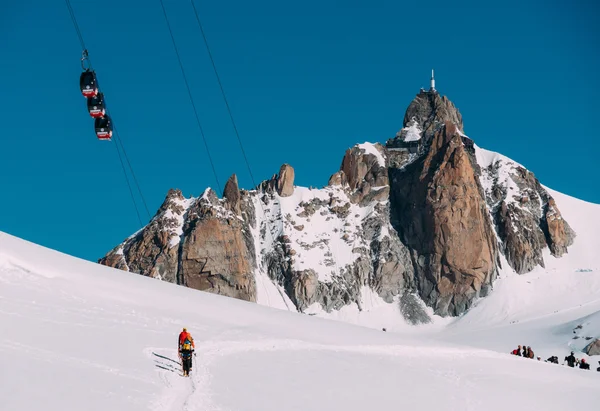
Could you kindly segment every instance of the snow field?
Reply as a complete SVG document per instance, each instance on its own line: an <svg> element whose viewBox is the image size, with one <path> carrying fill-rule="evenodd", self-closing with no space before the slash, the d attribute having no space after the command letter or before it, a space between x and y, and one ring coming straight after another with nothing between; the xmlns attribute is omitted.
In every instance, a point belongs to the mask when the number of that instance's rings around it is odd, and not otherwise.
<svg viewBox="0 0 600 411"><path fill-rule="evenodd" d="M448 335L416 332L384 332L262 306L189 289L142 276L127 273L73 258L0 233L0 355L0 396L3 410L48 409L73 410L100 410L115 409L176 411L215 410L355 410L411 407L426 410L492 410L519 409L570 410L576 401L578 410L596 409L600 397L597 390L600 374L522 359L475 347L468 330L453 329L453 342ZM177 333L185 325L196 338L197 356L191 378L180 377L175 352ZM489 333L497 336L505 330L489 327Z"/></svg>

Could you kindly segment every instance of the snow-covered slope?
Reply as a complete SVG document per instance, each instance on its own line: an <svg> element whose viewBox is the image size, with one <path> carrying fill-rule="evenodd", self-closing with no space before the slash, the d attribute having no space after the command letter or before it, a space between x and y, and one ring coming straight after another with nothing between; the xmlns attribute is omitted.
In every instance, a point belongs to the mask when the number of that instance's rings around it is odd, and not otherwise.
<svg viewBox="0 0 600 411"><path fill-rule="evenodd" d="M0 402L2 410L188 410L376 410L380 409L463 410L590 410L598 408L600 374L517 358L503 353L510 349L500 343L509 329L518 340L511 345L533 341L537 330L522 322L511 327L511 320L529 318L516 309L526 310L527 302L509 304L500 283L492 295L451 327L421 332L417 327L401 334L363 328L202 292L80 260L0 233ZM197 357L191 379L181 378L176 362L175 341L182 326L188 326L197 341ZM554 315L546 310L555 307L549 302L546 308L532 314L548 329L539 329L539 335L570 326L565 320L583 314L584 307ZM598 287L593 273L567 273L563 275L581 279L581 286ZM497 343L500 353L468 346L482 345L479 335ZM506 311L496 315L484 306L497 306L505 302ZM524 290L528 280L553 274L534 273L522 277ZM597 309L590 292L588 310ZM494 320L488 328L476 318ZM530 334L518 334L527 328Z"/></svg>

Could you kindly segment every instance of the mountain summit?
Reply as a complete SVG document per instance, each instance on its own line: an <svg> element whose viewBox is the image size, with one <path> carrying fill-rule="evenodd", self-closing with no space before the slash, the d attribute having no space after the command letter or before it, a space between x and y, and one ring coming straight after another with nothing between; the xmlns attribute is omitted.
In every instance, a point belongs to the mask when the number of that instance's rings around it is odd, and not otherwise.
<svg viewBox="0 0 600 411"><path fill-rule="evenodd" d="M500 271L505 268L522 274L544 264L544 250L548 249L553 257L561 257L575 240L575 233L563 218L554 200L529 170L505 157L479 148L464 132L462 116L452 102L433 89L420 91L407 108L401 130L384 144L361 143L346 151L339 170L331 176L326 187L316 189L294 186L294 169L285 163L278 173L252 190L239 189L235 174L228 180L221 198L209 187L199 198L184 198L180 190L170 190L164 202L148 225L124 241L98 262L106 265L198 289L271 306L311 313L328 312L354 306L361 310L375 299L398 305L405 319L414 324L430 321L428 311L443 316L455 316L466 312L476 298L487 295Z"/></svg>

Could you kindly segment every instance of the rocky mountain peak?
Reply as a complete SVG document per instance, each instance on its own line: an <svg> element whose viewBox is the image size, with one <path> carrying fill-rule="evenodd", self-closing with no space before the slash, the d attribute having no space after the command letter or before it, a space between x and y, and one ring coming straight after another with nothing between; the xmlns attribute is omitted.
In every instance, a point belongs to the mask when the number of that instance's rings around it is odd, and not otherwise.
<svg viewBox="0 0 600 411"><path fill-rule="evenodd" d="M438 92L433 92L421 91L412 101L406 110L403 123L403 127L407 127L414 120L422 130L433 132L448 122L454 124L463 132L463 122L462 117L459 111L451 101L445 96L440 95Z"/></svg>
<svg viewBox="0 0 600 411"><path fill-rule="evenodd" d="M179 190L170 190L156 215L148 225L108 253L100 263L198 289L245 300L312 313L336 310L352 304L363 311L368 298L398 305L398 312L412 323L429 321L423 305L431 306L437 315L459 315L465 312L478 297L485 297L499 272L502 255L515 273L525 273L544 263L544 249L548 248L554 259L562 256L575 239L575 234L561 214L555 201L530 171L503 156L479 148L464 134L462 116L452 102L435 91L422 90L408 106L401 131L384 145L377 143L358 144L346 150L338 171L332 175L327 186L320 189L294 186L294 168L284 163L277 173L252 190L240 190L235 173L226 183L222 200L210 187L198 198L185 198Z"/></svg>
<svg viewBox="0 0 600 411"><path fill-rule="evenodd" d="M422 139L421 144L428 145L433 139L433 134L447 123L454 124L462 134L464 129L462 117L459 111L449 99L445 96L440 95L437 91L426 91L422 89L416 96L409 105L405 113L403 123L403 127L396 135L393 139L388 140L387 147L395 147L399 144L418 141Z"/></svg>

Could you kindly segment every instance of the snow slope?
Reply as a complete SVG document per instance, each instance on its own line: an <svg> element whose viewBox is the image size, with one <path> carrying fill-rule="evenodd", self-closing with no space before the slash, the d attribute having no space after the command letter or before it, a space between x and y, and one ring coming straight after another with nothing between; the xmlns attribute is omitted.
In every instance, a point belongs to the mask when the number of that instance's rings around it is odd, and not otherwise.
<svg viewBox="0 0 600 411"><path fill-rule="evenodd" d="M384 332L272 308L190 289L80 260L0 233L0 408L5 411L43 410L159 410L163 411L192 410L378 410L382 409L457 410L590 410L598 408L600 374L517 358L506 354L467 346L481 323L469 324L465 320L483 315L476 310L432 338L432 334ZM187 326L196 338L198 356L190 379L180 377L175 350L176 337L182 326ZM504 318L481 334L501 336Z"/></svg>

